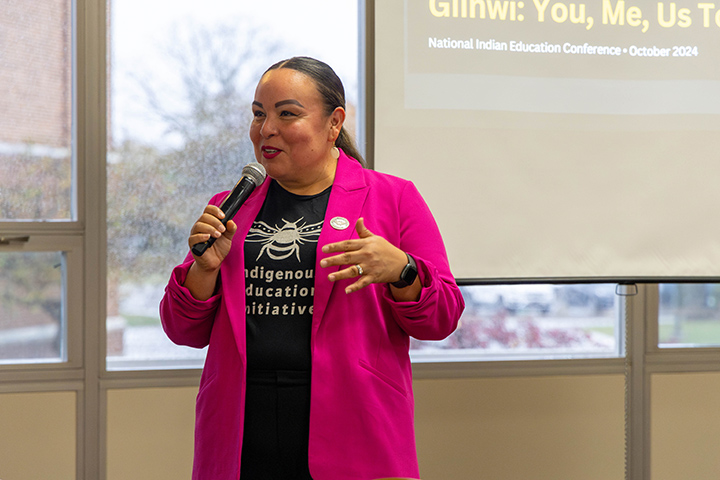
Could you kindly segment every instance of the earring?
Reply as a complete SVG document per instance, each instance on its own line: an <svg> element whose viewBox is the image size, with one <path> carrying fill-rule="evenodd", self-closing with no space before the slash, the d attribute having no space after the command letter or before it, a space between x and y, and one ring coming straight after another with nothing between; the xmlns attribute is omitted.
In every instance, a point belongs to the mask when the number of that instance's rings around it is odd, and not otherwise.
<svg viewBox="0 0 720 480"><path fill-rule="evenodd" d="M339 159L340 153L338 148L334 145L333 146L331 149L331 155L335 160Z"/></svg>

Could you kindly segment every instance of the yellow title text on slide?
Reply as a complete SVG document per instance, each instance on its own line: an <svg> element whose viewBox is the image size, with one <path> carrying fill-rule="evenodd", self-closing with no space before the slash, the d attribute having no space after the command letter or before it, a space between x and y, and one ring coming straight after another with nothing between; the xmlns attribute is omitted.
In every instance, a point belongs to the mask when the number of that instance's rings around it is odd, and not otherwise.
<svg viewBox="0 0 720 480"><path fill-rule="evenodd" d="M645 34L653 25L665 29L675 28L686 29L694 25L704 28L720 28L720 6L710 2L701 2L686 6L673 2L658 2L654 5L640 7L625 0L605 0L589 3L571 3L549 0L531 0L527 2L519 0L429 0L428 7L431 15L438 18L473 19L506 22L536 21L540 23L553 22L559 24L576 24L590 30L595 24L595 18L600 18L603 28L619 27L636 28Z"/></svg>

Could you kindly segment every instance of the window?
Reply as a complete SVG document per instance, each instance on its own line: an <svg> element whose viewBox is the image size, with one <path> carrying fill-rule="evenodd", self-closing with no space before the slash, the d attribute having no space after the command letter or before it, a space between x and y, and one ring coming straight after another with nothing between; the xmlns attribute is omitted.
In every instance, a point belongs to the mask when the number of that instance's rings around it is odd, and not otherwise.
<svg viewBox="0 0 720 480"><path fill-rule="evenodd" d="M0 363L55 363L68 361L68 312L75 309L76 294L70 303L67 286L69 277L77 280L80 244L73 236L77 218L72 108L73 104L72 9L70 0L31 2L5 2L0 12L0 143Z"/></svg>
<svg viewBox="0 0 720 480"><path fill-rule="evenodd" d="M540 284L517 285L461 286L466 306L458 328L449 338L439 342L412 341L413 359L417 361L525 360L532 359L622 357L622 321L620 317L615 285L603 284L556 285Z"/></svg>
<svg viewBox="0 0 720 480"><path fill-rule="evenodd" d="M4 4L0 16L0 42L3 46L0 58L0 92L7 92L0 95L0 190L0 220L68 220L73 218L71 130L72 75L70 1L57 1L25 2L12 2Z"/></svg>
<svg viewBox="0 0 720 480"><path fill-rule="evenodd" d="M720 284L711 284L682 283L684 284L659 284L659 306L658 331L659 345L662 348L720 347Z"/></svg>
<svg viewBox="0 0 720 480"><path fill-rule="evenodd" d="M108 104L110 112L107 160L108 189L107 194L108 251L107 282L107 356L109 369L200 366L205 352L171 345L161 328L157 309L172 268L182 261L188 250L187 239L191 227L213 194L233 187L244 165L255 160L248 134L252 96L261 73L274 62L295 55L310 55L325 61L334 68L345 84L349 113L346 124L353 132L358 98L357 66L358 62L357 2L275 0L264 2L215 1L212 8L198 8L197 1L154 1L124 0L110 3L110 61L108 65ZM333 11L331 16L307 15L307 12Z"/></svg>
<svg viewBox="0 0 720 480"><path fill-rule="evenodd" d="M0 283L2 319L2 336L0 336L0 362L39 360L64 360L63 328L65 324L65 300L63 295L65 288L65 260L62 252L2 252L0 256Z"/></svg>

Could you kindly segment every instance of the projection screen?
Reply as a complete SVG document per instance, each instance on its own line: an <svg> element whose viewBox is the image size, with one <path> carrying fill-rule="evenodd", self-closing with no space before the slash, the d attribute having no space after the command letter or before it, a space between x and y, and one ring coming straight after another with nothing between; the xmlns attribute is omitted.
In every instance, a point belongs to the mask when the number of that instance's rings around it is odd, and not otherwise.
<svg viewBox="0 0 720 480"><path fill-rule="evenodd" d="M491 0L383 0L374 2L374 168L412 180L426 199L443 233L454 274L459 278L490 282L537 281L720 281L720 220L716 216L720 193L720 4L681 0L674 2L628 2L609 0L569 3L546 0L513 1Z"/></svg>

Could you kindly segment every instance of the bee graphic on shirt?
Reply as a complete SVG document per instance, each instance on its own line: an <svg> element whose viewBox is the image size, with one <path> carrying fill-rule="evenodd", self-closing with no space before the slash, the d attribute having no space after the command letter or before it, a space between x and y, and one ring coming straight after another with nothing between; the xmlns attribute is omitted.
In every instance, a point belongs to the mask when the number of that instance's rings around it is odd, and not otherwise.
<svg viewBox="0 0 720 480"><path fill-rule="evenodd" d="M294 254L300 262L300 245L309 242L313 242L317 243L322 227L322 221L317 223L308 225L305 223L300 224L304 217L300 217L296 222L290 222L282 218L284 225L280 227L276 225L273 227L262 221L258 221L254 223L247 236L246 241L251 242L262 243L263 245L256 260L259 259L265 252L272 260L283 260Z"/></svg>

